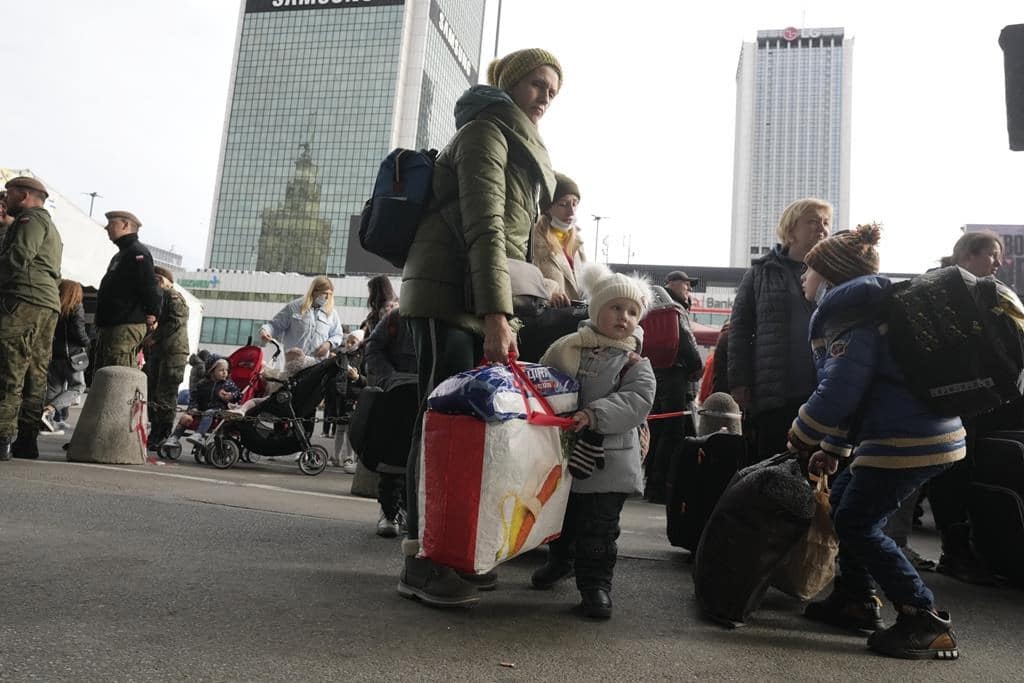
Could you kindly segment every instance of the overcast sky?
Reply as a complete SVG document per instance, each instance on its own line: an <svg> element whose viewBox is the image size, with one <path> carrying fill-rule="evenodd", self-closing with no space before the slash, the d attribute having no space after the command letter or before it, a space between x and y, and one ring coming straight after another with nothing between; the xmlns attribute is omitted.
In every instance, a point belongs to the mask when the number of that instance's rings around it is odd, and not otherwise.
<svg viewBox="0 0 1024 683"><path fill-rule="evenodd" d="M727 265L730 231L736 71L741 43L755 40L757 29L840 26L854 39L851 222L883 222L882 268L891 271L922 271L949 251L963 223L1024 223L1024 154L1008 151L1000 31L1005 24L1024 23L1024 1L982 0L947 7L933 2L772 0L709 3L668 0L503 0L499 52L540 45L559 55L565 74L564 87L540 126L555 166L573 176L582 188L581 223L593 254L593 213L610 217L600 225L613 261L626 261L627 234L634 263ZM88 210L87 192L99 192L94 215L120 207L135 211L145 223L143 240L182 253L190 269L203 264L238 16L238 0L0 0L5 39L0 48L7 73L0 166L29 168ZM484 66L493 54L495 1L491 0L482 59Z"/></svg>

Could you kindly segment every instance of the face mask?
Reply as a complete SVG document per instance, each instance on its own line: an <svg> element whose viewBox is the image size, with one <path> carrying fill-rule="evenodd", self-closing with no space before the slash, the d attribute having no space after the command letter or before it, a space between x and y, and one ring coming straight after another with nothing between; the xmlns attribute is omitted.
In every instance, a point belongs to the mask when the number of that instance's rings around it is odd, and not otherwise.
<svg viewBox="0 0 1024 683"><path fill-rule="evenodd" d="M573 226L573 223L563 221L554 216L551 216L550 219L551 226L556 229L563 232L569 229Z"/></svg>
<svg viewBox="0 0 1024 683"><path fill-rule="evenodd" d="M327 300L327 295L320 295L315 297L313 303L314 307L318 308L322 308L326 304Z"/></svg>
<svg viewBox="0 0 1024 683"><path fill-rule="evenodd" d="M819 285L815 293L815 303L820 304L825 295L829 291L829 287L828 282L822 281Z"/></svg>

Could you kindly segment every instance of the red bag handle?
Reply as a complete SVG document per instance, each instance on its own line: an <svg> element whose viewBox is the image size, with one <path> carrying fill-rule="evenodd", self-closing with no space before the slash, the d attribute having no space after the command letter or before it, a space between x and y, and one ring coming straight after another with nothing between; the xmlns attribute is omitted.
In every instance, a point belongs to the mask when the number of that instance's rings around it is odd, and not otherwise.
<svg viewBox="0 0 1024 683"><path fill-rule="evenodd" d="M514 377L521 391L527 415L527 422L534 425L558 427L565 429L573 427L575 423L572 419L560 417L556 414L545 396L541 394L526 374L514 354L509 354L508 366ZM534 411L530 405L529 398L530 392L534 395L545 412Z"/></svg>

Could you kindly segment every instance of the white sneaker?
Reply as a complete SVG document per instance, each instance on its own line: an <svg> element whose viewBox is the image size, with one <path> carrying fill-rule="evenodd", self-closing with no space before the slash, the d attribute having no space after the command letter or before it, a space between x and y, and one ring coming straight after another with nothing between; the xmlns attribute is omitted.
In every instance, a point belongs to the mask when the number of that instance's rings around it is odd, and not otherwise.
<svg viewBox="0 0 1024 683"><path fill-rule="evenodd" d="M357 465L355 460L351 458L346 458L342 464L343 471L348 474L355 474L357 470Z"/></svg>
<svg viewBox="0 0 1024 683"><path fill-rule="evenodd" d="M186 437L186 441L200 447L205 447L206 443L206 436L201 434L194 433Z"/></svg>

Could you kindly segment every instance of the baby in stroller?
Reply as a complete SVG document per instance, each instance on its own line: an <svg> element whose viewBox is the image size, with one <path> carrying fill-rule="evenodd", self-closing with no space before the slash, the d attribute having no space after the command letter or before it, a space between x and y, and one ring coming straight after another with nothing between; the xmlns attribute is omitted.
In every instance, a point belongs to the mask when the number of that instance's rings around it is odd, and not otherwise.
<svg viewBox="0 0 1024 683"><path fill-rule="evenodd" d="M301 370L317 364L317 359L307 355L298 347L292 347L285 351L285 364L282 371L265 365L261 372L261 377L264 381L267 395L259 396L253 396L236 407L230 408L224 415L225 419L242 418L247 411L265 401L270 393L277 389L280 384Z"/></svg>
<svg viewBox="0 0 1024 683"><path fill-rule="evenodd" d="M206 378L199 383L195 391L190 394L188 411L179 421L174 431L167 441L168 445L177 446L188 429L193 429L194 433L185 439L196 445L205 446L208 440L208 434L218 412L227 409L230 403L240 401L241 391L229 376L229 362L223 358L211 358L207 365Z"/></svg>

